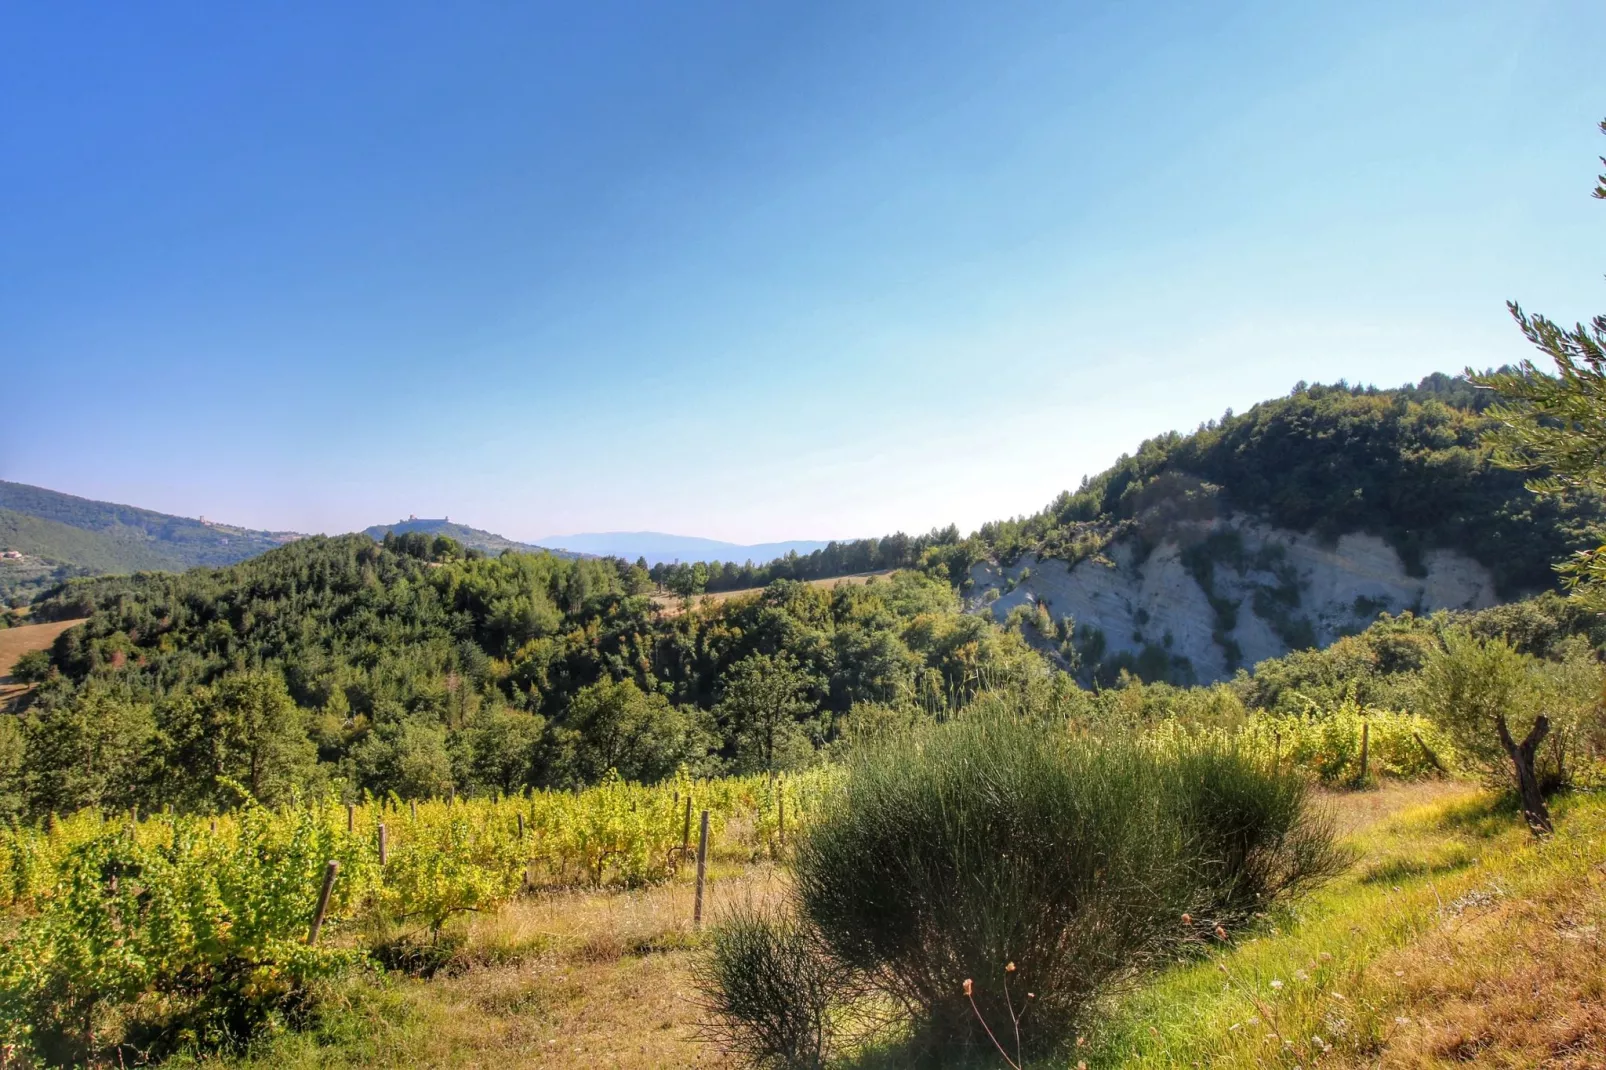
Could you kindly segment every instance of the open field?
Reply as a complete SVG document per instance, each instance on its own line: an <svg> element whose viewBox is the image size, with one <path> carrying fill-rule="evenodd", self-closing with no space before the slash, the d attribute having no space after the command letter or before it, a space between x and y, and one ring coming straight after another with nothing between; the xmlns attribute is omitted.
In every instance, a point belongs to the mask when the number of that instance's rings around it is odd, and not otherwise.
<svg viewBox="0 0 1606 1070"><path fill-rule="evenodd" d="M808 581L811 586L830 589L840 584L863 585L873 578L889 576L894 570L884 570L876 572L855 574ZM708 593L694 596L692 600L695 604L718 603L731 599L754 595L761 592L763 588L755 587L728 591ZM683 601L681 597L667 592L660 592L653 595L653 600L666 614L673 615L680 612Z"/></svg>
<svg viewBox="0 0 1606 1070"><path fill-rule="evenodd" d="M1237 935L1205 963L1178 966L1120 1001L1077 1056L1090 1067L1446 1067L1466 1065L1575 1069L1606 1066L1606 799L1583 795L1562 803L1556 839L1536 845L1513 813L1496 810L1489 797L1466 783L1427 782L1327 797L1357 861L1345 876L1255 933ZM349 982L319 1031L283 1038L248 1058L204 1060L207 1067L503 1067L507 1066L690 1067L735 1065L699 1043L693 970L700 938L690 925L691 889L684 880L637 892L553 894L530 898L468 925L452 977ZM784 891L784 872L728 854L714 869L711 910L748 896L771 897Z"/></svg>
<svg viewBox="0 0 1606 1070"><path fill-rule="evenodd" d="M9 673L16 662L23 654L49 648L61 633L78 624L82 620L70 620L23 626L0 630L0 710L4 709L10 702L27 690L26 686L11 679Z"/></svg>

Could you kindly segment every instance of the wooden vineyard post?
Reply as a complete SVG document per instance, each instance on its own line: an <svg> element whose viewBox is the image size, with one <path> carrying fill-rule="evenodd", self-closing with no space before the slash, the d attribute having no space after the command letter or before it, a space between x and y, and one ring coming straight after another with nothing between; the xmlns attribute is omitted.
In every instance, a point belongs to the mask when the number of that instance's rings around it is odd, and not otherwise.
<svg viewBox="0 0 1606 1070"><path fill-rule="evenodd" d="M347 831L348 835L354 833L355 827L355 810L356 808L354 804L346 804Z"/></svg>
<svg viewBox="0 0 1606 1070"><path fill-rule="evenodd" d="M709 810L701 811L699 846L697 852L696 876L694 906L694 928L700 928L703 914L706 863L709 833Z"/></svg>
<svg viewBox="0 0 1606 1070"><path fill-rule="evenodd" d="M778 835L780 846L784 849L785 843L785 816L784 793L777 796L777 813Z"/></svg>
<svg viewBox="0 0 1606 1070"><path fill-rule="evenodd" d="M517 834L519 841L523 841L525 837L525 816L520 812L517 816Z"/></svg>
<svg viewBox="0 0 1606 1070"><path fill-rule="evenodd" d="M382 867L386 865L388 861L388 844L387 827L384 822L380 822L377 828L379 865Z"/></svg>
<svg viewBox="0 0 1606 1070"><path fill-rule="evenodd" d="M315 944L325 918L335 879L339 869L339 862L331 859L326 866L314 916L310 925L307 942L309 946Z"/></svg>
<svg viewBox="0 0 1606 1070"><path fill-rule="evenodd" d="M1430 764L1440 773L1446 773L1447 771L1438 756L1428 746L1417 732L1413 732L1413 738Z"/></svg>
<svg viewBox="0 0 1606 1070"><path fill-rule="evenodd" d="M416 800L410 800L409 804L411 820L416 823L417 817L417 804Z"/></svg>
<svg viewBox="0 0 1606 1070"><path fill-rule="evenodd" d="M685 812L683 828L683 836L681 852L682 859L689 854L689 838L690 834L692 801L690 793L685 800Z"/></svg>
<svg viewBox="0 0 1606 1070"><path fill-rule="evenodd" d="M1367 779L1369 759L1369 722L1363 721L1361 737L1360 765L1357 783L1363 785Z"/></svg>
<svg viewBox="0 0 1606 1070"><path fill-rule="evenodd" d="M218 830L218 825L217 820L214 816L210 821L210 833L215 836Z"/></svg>

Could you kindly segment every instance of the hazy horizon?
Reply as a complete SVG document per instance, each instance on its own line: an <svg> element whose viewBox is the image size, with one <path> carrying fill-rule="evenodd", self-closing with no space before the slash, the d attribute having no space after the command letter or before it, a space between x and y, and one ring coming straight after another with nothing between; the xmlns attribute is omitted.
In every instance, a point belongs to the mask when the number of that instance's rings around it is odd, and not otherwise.
<svg viewBox="0 0 1606 1070"><path fill-rule="evenodd" d="M1504 300L1572 322L1599 310L1603 207L1590 199L1606 98L1592 50L1606 28L1606 8L1581 2L1334 6L1154 3L1041 7L593 5L580 10L300 5L252 11L165 4L83 13L47 6L0 14L0 89L18 120L0 128L7 197L0 204L0 364L14 417L0 424L0 479L265 530L350 531L409 515L444 517L531 543L553 532L670 532L746 545L923 531L1029 513L1147 439L1286 392L1297 380L1398 384L1528 356Z"/></svg>

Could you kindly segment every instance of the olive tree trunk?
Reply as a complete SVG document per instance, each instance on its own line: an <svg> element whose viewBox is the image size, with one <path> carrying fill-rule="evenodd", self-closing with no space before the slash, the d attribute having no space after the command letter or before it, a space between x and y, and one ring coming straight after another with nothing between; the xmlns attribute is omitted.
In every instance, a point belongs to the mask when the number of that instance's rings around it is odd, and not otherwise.
<svg viewBox="0 0 1606 1070"><path fill-rule="evenodd" d="M1501 743L1513 763L1524 816L1535 836L1543 836L1553 832L1553 824L1541 790L1534 766L1537 749L1550 730L1550 722L1542 715L1537 717L1531 730L1520 744L1513 739L1504 716L1497 717L1497 726Z"/></svg>

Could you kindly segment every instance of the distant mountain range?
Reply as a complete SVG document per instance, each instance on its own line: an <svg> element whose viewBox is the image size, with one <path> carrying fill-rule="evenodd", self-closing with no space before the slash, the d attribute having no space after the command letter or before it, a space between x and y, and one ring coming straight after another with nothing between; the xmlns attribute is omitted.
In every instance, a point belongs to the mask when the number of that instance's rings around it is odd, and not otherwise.
<svg viewBox="0 0 1606 1070"><path fill-rule="evenodd" d="M805 540L744 545L697 537L675 535L648 531L588 533L547 537L541 540L542 544L584 554L621 557L631 561L644 557L648 564L706 561L765 563L792 553L807 554L827 546L829 542Z"/></svg>
<svg viewBox="0 0 1606 1070"><path fill-rule="evenodd" d="M414 517L392 524L371 526L362 532L377 541L382 541L387 533L403 534L417 532L433 535L445 534L465 547L480 550L492 556L506 551L529 552L550 552L563 557L577 557L593 555L556 549L512 540L491 532L452 522L448 518L436 519L422 519Z"/></svg>
<svg viewBox="0 0 1606 1070"><path fill-rule="evenodd" d="M26 484L0 481L0 604L19 603L72 577L150 571L183 571L197 566L218 567L230 565L305 536L298 533L261 531L84 498ZM364 533L378 541L391 531L449 535L463 545L495 555L505 551L540 552L544 549L444 519L411 519L367 528ZM561 557L589 556L580 552L552 550Z"/></svg>
<svg viewBox="0 0 1606 1070"><path fill-rule="evenodd" d="M0 481L0 553L8 551L21 557L0 557L0 600L14 600L75 575L160 570L181 571L192 567L229 565L300 537L298 533L260 531L176 516L125 505L95 501L30 485Z"/></svg>
<svg viewBox="0 0 1606 1070"><path fill-rule="evenodd" d="M180 571L199 566L218 567L233 564L303 536L297 533L262 531L89 499L19 483L0 481L0 603L20 602L73 576L158 571ZM791 553L808 554L829 544L806 540L745 545L709 539L652 532L583 533L526 543L448 520L412 517L395 523L370 526L363 533L378 541L388 533L445 534L465 546L494 555L507 551L550 552L564 557L617 556L632 560L645 557L648 563L710 561L765 563Z"/></svg>

